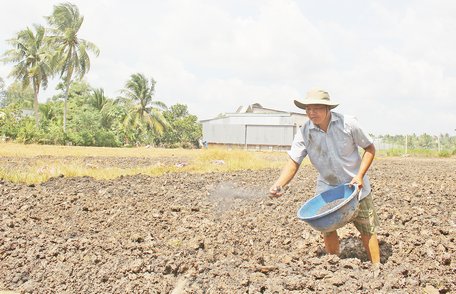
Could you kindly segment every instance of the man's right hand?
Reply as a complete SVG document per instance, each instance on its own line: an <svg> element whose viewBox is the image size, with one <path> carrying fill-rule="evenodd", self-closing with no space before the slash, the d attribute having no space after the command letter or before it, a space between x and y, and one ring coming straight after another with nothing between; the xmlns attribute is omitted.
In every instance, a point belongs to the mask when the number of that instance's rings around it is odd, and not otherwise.
<svg viewBox="0 0 456 294"><path fill-rule="evenodd" d="M299 164L297 163L289 157L287 162L286 164L282 170L281 174L278 179L274 182L274 184L269 190L269 196L272 197L279 197L283 195L288 188L288 184L293 178L297 171L299 167Z"/></svg>
<svg viewBox="0 0 456 294"><path fill-rule="evenodd" d="M285 191L285 190L282 186L278 185L273 185L269 190L269 196L272 197L279 197L283 195Z"/></svg>

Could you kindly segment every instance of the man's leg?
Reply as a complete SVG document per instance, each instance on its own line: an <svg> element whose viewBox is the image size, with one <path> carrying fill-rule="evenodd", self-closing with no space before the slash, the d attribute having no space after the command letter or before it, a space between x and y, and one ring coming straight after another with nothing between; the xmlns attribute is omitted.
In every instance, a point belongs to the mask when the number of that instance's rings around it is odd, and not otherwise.
<svg viewBox="0 0 456 294"><path fill-rule="evenodd" d="M353 221L355 226L361 234L361 239L364 247L370 259L373 264L379 264L380 260L380 252L379 245L377 237L377 231L379 224L378 217L372 200L372 196L370 194L360 202L359 208L357 215Z"/></svg>
<svg viewBox="0 0 456 294"><path fill-rule="evenodd" d="M332 231L334 232L324 233L323 235L325 247L326 252L329 254L334 254L339 255L340 251L339 246L339 237L337 233L337 231Z"/></svg>
<svg viewBox="0 0 456 294"><path fill-rule="evenodd" d="M380 252L379 245L377 237L377 234L371 234L373 235L367 234L361 234L361 237L363 245L367 253L369 258L373 264L376 264L380 263Z"/></svg>

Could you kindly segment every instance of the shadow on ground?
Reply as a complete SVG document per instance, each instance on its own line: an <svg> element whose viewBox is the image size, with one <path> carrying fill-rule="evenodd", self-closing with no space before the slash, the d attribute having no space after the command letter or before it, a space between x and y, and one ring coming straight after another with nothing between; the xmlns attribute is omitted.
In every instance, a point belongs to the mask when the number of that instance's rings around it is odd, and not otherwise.
<svg viewBox="0 0 456 294"><path fill-rule="evenodd" d="M369 261L366 251L365 251L360 238L356 236L349 236L341 239L341 249L340 258L344 259L349 258L357 258L363 261ZM391 256L393 252L392 245L382 240L379 240L381 262L382 264L386 263L390 256Z"/></svg>

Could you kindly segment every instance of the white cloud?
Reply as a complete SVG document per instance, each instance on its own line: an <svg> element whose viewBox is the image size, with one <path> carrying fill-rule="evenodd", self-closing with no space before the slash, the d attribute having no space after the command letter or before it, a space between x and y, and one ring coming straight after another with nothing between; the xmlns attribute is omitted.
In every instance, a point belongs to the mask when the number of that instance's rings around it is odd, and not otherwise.
<svg viewBox="0 0 456 294"><path fill-rule="evenodd" d="M91 70L86 78L92 86L104 88L106 94L115 98L131 74L140 72L157 81L156 97L169 105L179 102L188 105L191 112L202 118L209 118L221 112L234 111L238 106L258 102L267 107L297 111L292 102L293 98L302 97L310 87L319 86L329 90L333 98L341 103L339 111L356 115L372 133L454 133L456 105L456 56L455 18L456 4L452 1L378 1L326 2L284 0L258 1L138 1L103 1L75 0L85 19L79 37L95 42L101 51L100 57L92 59ZM35 22L45 23L43 16L51 14L53 5L62 1L45 1L17 0L3 4L4 17L0 18L0 38L4 40L12 37L15 32ZM1 65L0 76L5 78L11 67ZM0 51L4 52L8 45L0 42ZM42 97L42 101L53 92L49 90Z"/></svg>

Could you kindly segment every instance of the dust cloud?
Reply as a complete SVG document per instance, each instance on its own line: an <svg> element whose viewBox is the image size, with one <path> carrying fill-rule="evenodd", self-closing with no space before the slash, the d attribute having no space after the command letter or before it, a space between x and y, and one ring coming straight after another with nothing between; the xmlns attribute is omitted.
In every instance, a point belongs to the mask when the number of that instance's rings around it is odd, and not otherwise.
<svg viewBox="0 0 456 294"><path fill-rule="evenodd" d="M252 204L258 201L267 197L267 189L260 187L253 187L246 184L240 184L233 182L221 182L208 192L208 197L210 201L215 207L218 212L224 212L235 208L242 204L244 204L247 202L252 202Z"/></svg>

